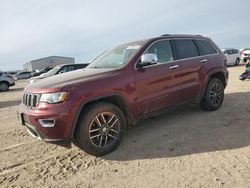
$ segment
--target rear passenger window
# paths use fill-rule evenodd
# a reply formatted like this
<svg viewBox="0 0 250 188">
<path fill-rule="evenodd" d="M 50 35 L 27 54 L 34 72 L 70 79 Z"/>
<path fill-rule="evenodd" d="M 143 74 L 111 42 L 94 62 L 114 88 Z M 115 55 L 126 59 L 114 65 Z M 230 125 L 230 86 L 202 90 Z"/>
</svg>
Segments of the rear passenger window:
<svg viewBox="0 0 250 188">
<path fill-rule="evenodd" d="M 194 57 L 199 56 L 197 48 L 195 44 L 192 40 L 174 40 L 174 42 L 176 50 L 177 59 L 182 59 Z"/>
<path fill-rule="evenodd" d="M 203 40 L 197 40 L 195 41 L 198 47 L 200 55 L 204 55 L 215 54 L 217 53 L 217 51 L 212 45 L 209 41 Z"/>
</svg>

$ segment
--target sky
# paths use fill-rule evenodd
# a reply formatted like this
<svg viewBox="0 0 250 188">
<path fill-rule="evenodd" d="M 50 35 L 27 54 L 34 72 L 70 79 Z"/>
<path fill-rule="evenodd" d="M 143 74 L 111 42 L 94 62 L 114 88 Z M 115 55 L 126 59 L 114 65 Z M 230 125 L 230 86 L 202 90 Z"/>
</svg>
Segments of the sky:
<svg viewBox="0 0 250 188">
<path fill-rule="evenodd" d="M 243 48 L 250 47 L 250 0 L 212 0 L 208 1 L 202 0 L 110 0 L 31 0 L 0 0 L 0 70 L 9 71 L 23 68 L 23 64 L 32 60 L 54 55 L 59 56 L 66 56 L 75 58 L 76 63 L 84 63 L 88 62 L 102 52 L 117 45 L 135 40 L 158 36 L 164 34 L 199 34 L 210 37 L 220 47 L 226 47 Z"/>
</svg>

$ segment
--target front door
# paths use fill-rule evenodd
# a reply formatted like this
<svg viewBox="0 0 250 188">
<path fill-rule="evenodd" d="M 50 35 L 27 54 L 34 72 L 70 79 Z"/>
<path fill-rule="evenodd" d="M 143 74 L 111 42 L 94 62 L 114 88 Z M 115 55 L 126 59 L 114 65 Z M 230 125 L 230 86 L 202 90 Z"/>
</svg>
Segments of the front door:
<svg viewBox="0 0 250 188">
<path fill-rule="evenodd" d="M 137 107 L 136 111 L 138 116 L 146 114 L 160 109 L 177 103 L 180 99 L 181 95 L 181 68 L 179 63 L 173 61 L 173 56 L 171 44 L 170 40 L 162 40 L 154 43 L 144 52 L 144 54 L 151 53 L 156 54 L 158 58 L 158 63 L 153 65 L 146 66 L 142 68 L 136 68 L 135 71 L 136 84 L 137 94 L 136 101 Z"/>
</svg>

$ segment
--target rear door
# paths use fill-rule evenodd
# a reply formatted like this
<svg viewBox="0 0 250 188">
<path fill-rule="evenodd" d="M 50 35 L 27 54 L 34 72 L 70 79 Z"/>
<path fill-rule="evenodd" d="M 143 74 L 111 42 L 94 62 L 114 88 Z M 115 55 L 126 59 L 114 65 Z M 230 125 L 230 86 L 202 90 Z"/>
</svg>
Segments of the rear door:
<svg viewBox="0 0 250 188">
<path fill-rule="evenodd" d="M 239 53 L 237 49 L 233 49 L 233 64 L 235 65 L 237 58 L 239 58 Z"/>
<path fill-rule="evenodd" d="M 149 113 L 168 106 L 178 103 L 180 99 L 181 95 L 181 68 L 179 62 L 174 62 L 171 44 L 170 40 L 161 40 L 153 43 L 143 54 L 151 53 L 156 54 L 159 62 L 157 64 L 153 65 L 146 66 L 142 68 L 135 68 L 135 72 L 137 95 L 137 115 L 141 115 Z"/>
<path fill-rule="evenodd" d="M 234 63 L 234 52 L 231 48 L 229 51 L 228 49 L 228 60 L 230 65 L 233 65 Z"/>
<path fill-rule="evenodd" d="M 196 99 L 195 98 L 199 91 L 201 82 L 200 80 L 203 75 L 202 74 L 202 70 L 206 59 L 202 59 L 199 55 L 198 49 L 196 44 L 195 43 L 192 39 L 174 39 L 173 41 L 175 52 L 175 59 L 179 62 L 182 69 L 182 75 L 181 73 L 182 83 L 182 91 L 181 102 L 192 101 L 190 100 Z"/>
</svg>

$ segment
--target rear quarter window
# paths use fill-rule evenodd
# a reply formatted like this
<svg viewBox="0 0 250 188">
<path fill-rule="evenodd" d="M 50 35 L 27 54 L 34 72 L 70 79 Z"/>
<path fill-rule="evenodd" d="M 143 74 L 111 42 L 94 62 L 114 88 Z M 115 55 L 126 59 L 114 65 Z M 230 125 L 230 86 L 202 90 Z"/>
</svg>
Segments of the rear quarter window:
<svg viewBox="0 0 250 188">
<path fill-rule="evenodd" d="M 216 54 L 217 52 L 217 51 L 209 41 L 205 40 L 195 40 L 196 44 L 197 44 L 200 55 L 205 55 Z M 223 52 L 226 53 L 226 52 L 227 51 Z"/>
<path fill-rule="evenodd" d="M 176 58 L 179 59 L 191 58 L 194 57 L 199 56 L 198 50 L 196 45 L 193 40 L 185 39 L 178 39 L 173 41 L 175 46 L 176 54 Z"/>
</svg>

